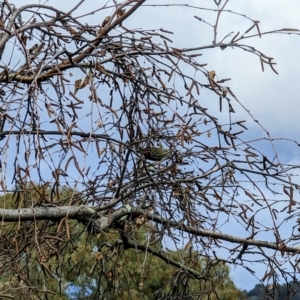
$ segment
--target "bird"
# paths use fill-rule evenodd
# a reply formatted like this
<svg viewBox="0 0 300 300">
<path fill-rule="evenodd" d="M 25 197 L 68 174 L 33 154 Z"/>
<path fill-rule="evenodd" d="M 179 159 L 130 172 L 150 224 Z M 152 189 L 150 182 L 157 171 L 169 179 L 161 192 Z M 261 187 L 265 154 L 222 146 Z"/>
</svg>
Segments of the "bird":
<svg viewBox="0 0 300 300">
<path fill-rule="evenodd" d="M 166 149 L 165 149 L 161 146 L 159 147 L 149 147 L 145 149 L 140 149 L 140 152 L 144 155 L 146 159 L 154 161 L 160 161 L 165 158 L 169 157 L 171 154 L 170 150 Z"/>
</svg>

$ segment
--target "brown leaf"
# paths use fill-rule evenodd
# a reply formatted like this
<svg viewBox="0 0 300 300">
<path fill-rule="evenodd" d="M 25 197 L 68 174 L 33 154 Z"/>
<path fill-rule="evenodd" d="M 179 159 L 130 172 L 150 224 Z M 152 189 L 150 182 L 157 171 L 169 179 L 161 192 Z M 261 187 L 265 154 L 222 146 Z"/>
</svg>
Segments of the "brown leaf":
<svg viewBox="0 0 300 300">
<path fill-rule="evenodd" d="M 80 88 L 81 84 L 81 79 L 77 79 L 79 80 L 75 80 L 74 89 L 74 93 L 75 95 Z"/>
<path fill-rule="evenodd" d="M 81 89 L 88 85 L 89 81 L 89 76 L 86 76 L 82 83 L 81 82 L 80 89 Z"/>
<path fill-rule="evenodd" d="M 94 256 L 97 261 L 101 260 L 102 258 L 103 257 L 101 252 L 98 252 L 94 253 Z"/>
<path fill-rule="evenodd" d="M 216 72 L 213 70 L 211 70 L 211 72 L 210 70 L 208 74 L 209 78 L 214 79 L 216 75 Z"/>
<path fill-rule="evenodd" d="M 104 27 L 106 24 L 107 26 L 107 24 L 110 20 L 110 16 L 107 16 L 104 20 L 101 25 L 101 27 Z"/>
<path fill-rule="evenodd" d="M 126 10 L 127 9 L 119 9 L 117 13 L 117 16 L 120 17 L 121 17 L 125 14 Z"/>
<path fill-rule="evenodd" d="M 113 278 L 113 271 L 111 270 L 107 272 L 106 277 L 110 282 Z"/>
</svg>

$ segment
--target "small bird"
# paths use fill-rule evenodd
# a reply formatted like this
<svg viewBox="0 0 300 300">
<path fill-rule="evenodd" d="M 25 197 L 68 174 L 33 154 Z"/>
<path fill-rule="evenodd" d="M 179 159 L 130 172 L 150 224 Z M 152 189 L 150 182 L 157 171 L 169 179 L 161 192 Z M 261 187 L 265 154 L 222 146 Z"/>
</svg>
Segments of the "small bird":
<svg viewBox="0 0 300 300">
<path fill-rule="evenodd" d="M 144 149 L 140 149 L 140 152 L 144 155 L 146 159 L 154 161 L 159 161 L 170 156 L 171 154 L 171 152 L 167 149 L 162 148 L 162 146 L 158 147 L 151 147 Z"/>
</svg>

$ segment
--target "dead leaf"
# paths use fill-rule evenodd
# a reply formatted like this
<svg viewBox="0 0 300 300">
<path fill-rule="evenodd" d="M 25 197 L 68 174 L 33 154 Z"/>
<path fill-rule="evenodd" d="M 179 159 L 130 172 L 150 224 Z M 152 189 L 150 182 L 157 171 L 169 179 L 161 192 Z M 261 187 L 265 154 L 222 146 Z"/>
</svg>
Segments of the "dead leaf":
<svg viewBox="0 0 300 300">
<path fill-rule="evenodd" d="M 121 17 L 125 14 L 126 10 L 127 9 L 121 9 L 117 12 L 117 16 L 120 17 Z"/>
<path fill-rule="evenodd" d="M 75 80 L 74 89 L 74 93 L 75 95 L 80 88 L 81 84 L 81 79 L 77 79 L 79 80 Z"/>
<path fill-rule="evenodd" d="M 213 70 L 211 70 L 211 72 L 210 70 L 208 74 L 209 78 L 214 79 L 216 75 L 216 72 Z"/>
<path fill-rule="evenodd" d="M 110 20 L 110 16 L 107 16 L 104 20 L 101 25 L 101 27 L 104 27 Z"/>
</svg>

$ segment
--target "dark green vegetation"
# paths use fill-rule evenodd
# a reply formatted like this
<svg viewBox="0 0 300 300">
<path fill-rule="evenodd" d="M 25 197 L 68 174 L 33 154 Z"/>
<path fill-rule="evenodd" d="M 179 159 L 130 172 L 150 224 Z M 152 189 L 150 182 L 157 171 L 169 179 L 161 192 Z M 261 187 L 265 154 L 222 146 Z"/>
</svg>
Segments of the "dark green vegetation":
<svg viewBox="0 0 300 300">
<path fill-rule="evenodd" d="M 248 300 L 261 300 L 272 299 L 277 300 L 282 299 L 299 300 L 300 298 L 300 292 L 299 287 L 297 283 L 289 282 L 291 283 L 280 285 L 280 284 L 276 287 L 272 286 L 264 287 L 263 285 L 259 284 L 258 284 L 251 290 L 246 294 Z M 275 289 L 275 293 L 273 292 Z"/>
</svg>

